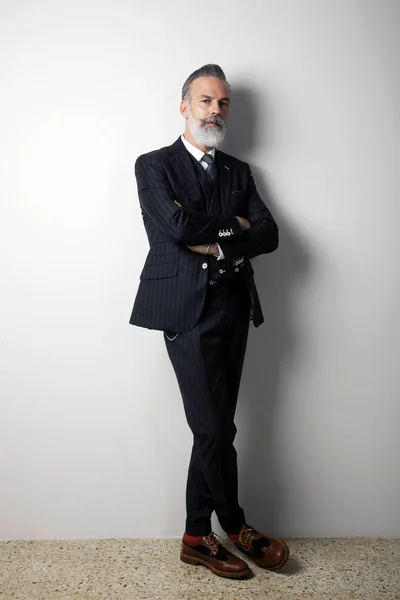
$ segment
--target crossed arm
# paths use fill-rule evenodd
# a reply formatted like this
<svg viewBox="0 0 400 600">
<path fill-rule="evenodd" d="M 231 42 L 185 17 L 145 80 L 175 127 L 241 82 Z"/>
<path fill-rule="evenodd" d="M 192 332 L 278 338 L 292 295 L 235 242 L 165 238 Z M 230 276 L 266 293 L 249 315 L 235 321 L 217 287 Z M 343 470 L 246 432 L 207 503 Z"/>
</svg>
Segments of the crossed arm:
<svg viewBox="0 0 400 600">
<path fill-rule="evenodd" d="M 219 242 L 226 259 L 230 264 L 236 257 L 243 256 L 249 258 L 275 250 L 278 245 L 278 228 L 270 212 L 258 194 L 249 167 L 247 192 L 248 196 L 248 219 L 238 216 L 228 216 L 205 213 L 188 209 L 175 200 L 166 172 L 151 156 L 143 155 L 136 160 L 135 171 L 138 186 L 139 200 L 143 214 L 147 216 L 159 230 L 172 240 L 185 245 L 192 251 L 204 254 L 209 245 L 208 254 L 219 255 L 218 248 L 214 241 L 218 238 L 218 232 L 222 229 L 228 229 L 232 232 L 229 240 Z"/>
<path fill-rule="evenodd" d="M 209 244 L 191 245 L 185 244 L 189 249 L 193 251 L 204 255 L 208 254 L 216 257 L 220 257 L 220 249 L 216 241 Z M 243 232 L 251 228 L 251 223 L 247 219 L 237 216 L 236 217 Z M 174 203 L 179 207 L 183 207 L 178 201 L 174 200 Z"/>
<path fill-rule="evenodd" d="M 277 249 L 279 242 L 279 232 L 278 227 L 270 211 L 259 195 L 249 166 L 247 165 L 247 174 L 248 220 L 252 227 L 244 229 L 242 237 L 235 239 L 229 239 L 219 243 L 229 265 L 235 260 L 239 257 L 250 259 L 262 254 L 270 253 Z"/>
</svg>

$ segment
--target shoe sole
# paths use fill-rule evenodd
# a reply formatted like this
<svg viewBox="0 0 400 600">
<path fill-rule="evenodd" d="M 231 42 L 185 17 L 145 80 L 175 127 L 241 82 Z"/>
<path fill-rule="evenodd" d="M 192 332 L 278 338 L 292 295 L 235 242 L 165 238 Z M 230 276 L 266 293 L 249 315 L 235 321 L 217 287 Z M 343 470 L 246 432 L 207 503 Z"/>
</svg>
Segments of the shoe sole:
<svg viewBox="0 0 400 600">
<path fill-rule="evenodd" d="M 251 573 L 251 569 L 249 568 L 242 572 L 228 573 L 217 569 L 212 565 L 205 560 L 185 554 L 181 551 L 180 557 L 181 561 L 185 562 L 186 564 L 190 564 L 195 566 L 200 564 L 206 567 L 212 571 L 216 575 L 221 577 L 230 578 L 234 578 L 236 579 L 245 577 Z"/>
</svg>

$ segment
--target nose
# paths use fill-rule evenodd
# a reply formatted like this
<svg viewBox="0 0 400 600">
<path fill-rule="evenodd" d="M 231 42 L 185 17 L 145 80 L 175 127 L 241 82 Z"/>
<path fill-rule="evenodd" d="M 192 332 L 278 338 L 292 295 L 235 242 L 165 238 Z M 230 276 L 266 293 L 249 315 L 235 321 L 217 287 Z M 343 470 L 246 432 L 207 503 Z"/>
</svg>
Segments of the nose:
<svg viewBox="0 0 400 600">
<path fill-rule="evenodd" d="M 221 108 L 218 102 L 217 102 L 213 104 L 212 109 L 212 115 L 215 115 L 220 116 L 221 112 Z"/>
</svg>

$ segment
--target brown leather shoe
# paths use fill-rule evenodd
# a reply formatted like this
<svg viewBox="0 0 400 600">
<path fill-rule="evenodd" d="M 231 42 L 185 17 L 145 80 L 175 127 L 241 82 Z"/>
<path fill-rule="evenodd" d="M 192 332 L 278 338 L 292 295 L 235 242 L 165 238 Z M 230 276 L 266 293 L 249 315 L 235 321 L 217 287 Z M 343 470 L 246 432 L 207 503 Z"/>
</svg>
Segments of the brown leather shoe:
<svg viewBox="0 0 400 600">
<path fill-rule="evenodd" d="M 234 543 L 235 546 L 253 559 L 258 566 L 270 569 L 279 569 L 285 565 L 289 556 L 289 548 L 283 541 L 273 538 L 267 538 L 256 531 L 249 525 L 244 525 L 241 530 L 237 539 Z"/>
<path fill-rule="evenodd" d="M 205 536 L 196 544 L 192 544 L 183 538 L 182 541 L 182 548 L 180 557 L 183 562 L 194 565 L 202 564 L 208 568 L 215 574 L 222 577 L 233 578 L 241 578 L 247 576 L 251 571 L 249 565 L 245 562 L 225 549 L 220 543 L 213 532 L 207 536 Z"/>
</svg>

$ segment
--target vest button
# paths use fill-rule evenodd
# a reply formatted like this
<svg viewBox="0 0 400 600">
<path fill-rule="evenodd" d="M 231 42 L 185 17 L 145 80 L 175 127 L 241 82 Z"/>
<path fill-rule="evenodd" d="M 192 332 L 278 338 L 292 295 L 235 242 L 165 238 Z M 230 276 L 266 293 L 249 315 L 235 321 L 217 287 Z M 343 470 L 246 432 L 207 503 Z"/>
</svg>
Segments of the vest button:
<svg viewBox="0 0 400 600">
<path fill-rule="evenodd" d="M 235 272 L 239 272 L 239 268 L 237 266 L 235 269 Z"/>
<path fill-rule="evenodd" d="M 207 269 L 208 265 L 207 263 L 203 263 L 202 266 L 203 269 Z"/>
</svg>

